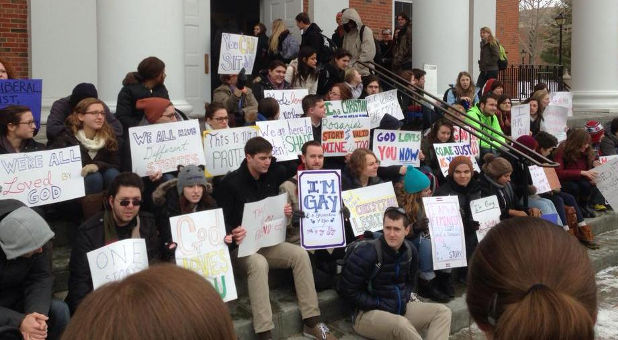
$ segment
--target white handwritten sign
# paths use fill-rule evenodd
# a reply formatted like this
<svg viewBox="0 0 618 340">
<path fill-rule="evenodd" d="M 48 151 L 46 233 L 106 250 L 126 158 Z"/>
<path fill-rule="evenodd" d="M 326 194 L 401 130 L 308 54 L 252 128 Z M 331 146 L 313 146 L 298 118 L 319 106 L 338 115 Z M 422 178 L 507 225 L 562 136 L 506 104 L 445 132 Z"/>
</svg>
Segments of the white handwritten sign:
<svg viewBox="0 0 618 340">
<path fill-rule="evenodd" d="M 473 220 L 479 222 L 480 226 L 476 232 L 478 241 L 480 242 L 491 228 L 500 222 L 500 217 L 501 213 L 496 194 L 491 196 L 471 201 L 470 206 Z"/>
<path fill-rule="evenodd" d="M 433 266 L 435 270 L 467 266 L 465 241 L 462 221 L 460 213 L 459 201 L 457 196 L 443 196 L 439 197 L 423 197 L 423 202 L 425 209 L 426 215 L 429 220 L 429 230 L 431 238 Z"/>
<path fill-rule="evenodd" d="M 438 86 L 437 82 L 438 80 L 437 69 L 437 65 L 429 64 L 423 64 L 423 68 L 426 73 L 425 78 L 424 90 L 435 96 L 441 96 L 438 92 Z"/>
<path fill-rule="evenodd" d="M 251 74 L 253 67 L 255 61 L 258 41 L 258 37 L 226 33 L 222 33 L 219 62 L 218 74 L 238 74 L 242 68 L 245 68 L 247 74 Z"/>
<path fill-rule="evenodd" d="M 59 202 L 85 196 L 84 180 L 81 174 L 82 165 L 79 145 L 60 149 L 25 153 L 13 153 L 0 155 L 0 199 L 16 199 L 30 207 Z"/>
<path fill-rule="evenodd" d="M 94 250 L 87 253 L 87 257 L 91 274 L 93 285 L 93 290 L 107 283 L 121 280 L 125 277 L 148 268 L 148 258 L 145 240 L 140 238 L 136 239 L 130 238 L 124 240 L 118 241 Z"/>
<path fill-rule="evenodd" d="M 610 160 L 618 158 L 618 155 L 611 155 L 607 156 L 600 156 L 599 158 L 599 162 L 602 164 L 604 164 L 610 161 Z"/>
<path fill-rule="evenodd" d="M 552 191 L 549 181 L 543 168 L 535 165 L 528 166 L 528 167 L 532 180 L 533 184 L 537 190 L 536 191 L 537 194 L 540 194 Z"/>
<path fill-rule="evenodd" d="M 134 172 L 141 176 L 147 176 L 156 172 L 159 170 L 164 173 L 176 170 L 178 165 L 199 164 L 205 164 L 204 152 L 201 140 L 201 136 L 198 119 L 184 121 L 135 127 L 129 128 L 129 134 L 132 163 L 132 168 Z"/>
<path fill-rule="evenodd" d="M 370 122 L 368 117 L 363 118 L 326 118 L 322 119 L 322 145 L 325 156 L 343 156 L 352 152 L 358 148 L 369 148 L 370 126 Z"/>
<path fill-rule="evenodd" d="M 511 112 L 511 136 L 514 141 L 521 136 L 525 135 L 529 135 L 530 129 L 530 104 L 525 104 L 512 107 Z"/>
<path fill-rule="evenodd" d="M 398 206 L 392 183 L 388 182 L 351 190 L 343 191 L 342 196 L 344 204 L 350 211 L 350 221 L 355 236 L 362 235 L 366 230 L 373 231 L 383 230 L 383 215 L 386 208 L 393 206 Z"/>
<path fill-rule="evenodd" d="M 472 134 L 456 125 L 454 125 L 453 138 L 454 136 L 454 142 L 468 144 L 471 146 L 471 151 L 475 158 L 479 159 L 480 153 L 480 139 Z"/>
<path fill-rule="evenodd" d="M 259 129 L 255 126 L 242 127 L 225 129 L 211 130 L 207 130 L 203 132 L 203 140 L 205 159 L 206 177 L 224 175 L 230 171 L 236 170 L 245 158 L 244 147 L 246 143 L 249 139 L 257 136 Z"/>
<path fill-rule="evenodd" d="M 273 145 L 272 155 L 280 161 L 295 160 L 301 152 L 302 145 L 306 142 L 313 140 L 313 132 L 310 118 L 306 117 L 304 118 L 296 118 L 283 120 L 265 121 L 261 121 L 255 122 L 259 129 L 259 135 L 269 141 Z"/>
<path fill-rule="evenodd" d="M 565 107 L 568 111 L 567 112 L 568 117 L 569 117 L 573 116 L 573 112 L 572 108 L 573 104 L 573 96 L 572 92 L 551 92 L 550 95 L 550 102 L 551 104 Z"/>
<path fill-rule="evenodd" d="M 557 141 L 562 141 L 566 139 L 567 121 L 567 113 L 568 109 L 562 106 L 554 105 L 549 104 L 545 109 L 543 113 L 543 121 L 541 121 L 541 131 L 545 131 L 555 136 L 559 140 Z"/>
<path fill-rule="evenodd" d="M 322 249 L 340 247 L 346 246 L 345 231 L 341 210 L 341 175 L 340 170 L 314 170 L 312 171 L 300 171 L 298 174 L 298 192 L 300 209 L 305 215 L 300 224 L 301 246 L 306 249 Z"/>
<path fill-rule="evenodd" d="M 177 245 L 175 253 L 176 264 L 199 274 L 209 281 L 225 302 L 237 299 L 237 292 L 228 248 L 224 241 L 226 232 L 222 208 L 183 215 L 171 217 L 170 223 L 172 238 Z"/>
<path fill-rule="evenodd" d="M 412 165 L 416 167 L 420 166 L 420 161 L 418 157 L 420 152 L 421 132 L 419 131 L 386 130 L 376 129 L 373 136 L 373 151 L 380 161 L 380 166 L 401 165 Z"/>
<path fill-rule="evenodd" d="M 596 182 L 596 186 L 601 192 L 607 201 L 613 208 L 615 211 L 618 206 L 618 171 L 615 170 L 618 169 L 618 158 L 613 158 L 606 163 L 593 169 L 598 173 Z"/>
<path fill-rule="evenodd" d="M 285 241 L 286 231 L 286 218 L 284 212 L 284 207 L 287 202 L 287 198 L 285 193 L 279 195 L 266 198 L 260 201 L 249 203 L 245 203 L 243 213 L 242 225 L 247 231 L 246 236 L 240 244 L 238 252 L 238 257 L 243 257 L 251 255 L 257 252 L 260 248 L 276 245 Z"/>
<path fill-rule="evenodd" d="M 472 152 L 472 148 L 469 144 L 461 143 L 439 143 L 433 144 L 440 167 L 442 172 L 445 177 L 448 175 L 448 171 L 449 165 L 452 159 L 458 156 L 467 156 L 471 161 L 475 170 L 480 173 L 480 169 Z"/>
<path fill-rule="evenodd" d="M 375 128 L 379 127 L 381 121 L 385 114 L 388 114 L 399 120 L 405 119 L 397 97 L 397 91 L 396 89 L 368 96 L 365 98 L 367 103 L 367 111 L 371 120 L 371 128 Z"/>
<path fill-rule="evenodd" d="M 351 99 L 342 101 L 341 100 L 335 101 L 325 101 L 326 116 L 341 117 L 350 118 L 365 117 L 369 117 L 367 111 L 367 101 L 364 99 Z"/>
<path fill-rule="evenodd" d="M 272 98 L 276 99 L 279 105 L 280 112 L 279 119 L 282 120 L 282 119 L 299 118 L 303 115 L 302 99 L 309 94 L 307 89 L 292 89 L 290 90 L 264 90 L 264 98 Z"/>
</svg>

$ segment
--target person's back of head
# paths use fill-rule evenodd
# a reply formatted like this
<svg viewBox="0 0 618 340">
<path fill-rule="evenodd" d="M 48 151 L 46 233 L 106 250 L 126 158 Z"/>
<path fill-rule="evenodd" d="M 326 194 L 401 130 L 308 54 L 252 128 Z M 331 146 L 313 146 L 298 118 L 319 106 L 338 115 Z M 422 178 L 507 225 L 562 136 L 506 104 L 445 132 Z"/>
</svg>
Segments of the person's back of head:
<svg viewBox="0 0 618 340">
<path fill-rule="evenodd" d="M 244 151 L 246 155 L 254 156 L 259 153 L 270 153 L 272 150 L 272 145 L 269 141 L 262 137 L 257 136 L 252 138 L 248 140 L 244 147 Z"/>
<path fill-rule="evenodd" d="M 275 98 L 264 98 L 259 101 L 257 111 L 261 114 L 268 120 L 272 120 L 277 119 L 280 113 L 280 106 Z"/>
<path fill-rule="evenodd" d="M 157 78 L 164 72 L 165 68 L 165 63 L 160 59 L 156 57 L 152 56 L 144 59 L 138 64 L 137 72 L 129 72 L 125 77 L 122 83 L 124 86 L 139 83 Z"/>
<path fill-rule="evenodd" d="M 510 339 L 546 339 L 583 340 L 594 339 L 594 325 L 597 313 L 596 285 L 593 269 L 585 249 L 575 238 L 549 222 L 541 219 L 529 217 L 517 217 L 505 220 L 491 229 L 476 249 L 469 263 L 468 272 L 468 286 L 466 301 L 470 314 L 481 330 L 495 340 Z"/>
</svg>

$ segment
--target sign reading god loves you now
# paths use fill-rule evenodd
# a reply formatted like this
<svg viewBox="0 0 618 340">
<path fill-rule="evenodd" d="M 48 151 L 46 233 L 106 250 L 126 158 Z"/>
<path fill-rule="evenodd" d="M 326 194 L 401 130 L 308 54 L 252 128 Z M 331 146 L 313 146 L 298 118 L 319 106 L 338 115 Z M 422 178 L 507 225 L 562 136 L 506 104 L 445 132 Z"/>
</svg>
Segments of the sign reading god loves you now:
<svg viewBox="0 0 618 340">
<path fill-rule="evenodd" d="M 246 74 L 251 74 L 253 67 L 255 61 L 258 41 L 258 37 L 226 33 L 222 33 L 220 51 L 218 74 L 238 74 L 242 68 L 245 68 Z"/>
<path fill-rule="evenodd" d="M 478 241 L 480 242 L 491 228 L 500 222 L 500 217 L 501 213 L 496 194 L 491 196 L 471 201 L 470 206 L 473 220 L 478 221 L 480 225 L 478 230 L 476 232 Z"/>
<path fill-rule="evenodd" d="M 293 89 L 291 90 L 264 90 L 264 98 L 273 98 L 278 101 L 280 112 L 279 119 L 284 119 L 299 118 L 303 115 L 302 99 L 309 94 L 307 89 Z"/>
<path fill-rule="evenodd" d="M 129 133 L 133 172 L 141 176 L 147 176 L 160 170 L 163 173 L 177 170 L 177 165 L 201 164 L 205 164 L 204 151 L 201 142 L 200 131 L 198 119 L 168 123 L 134 127 L 129 128 Z"/>
<path fill-rule="evenodd" d="M 514 141 L 521 136 L 529 134 L 530 130 L 530 104 L 525 104 L 512 107 L 511 112 L 511 136 Z"/>
<path fill-rule="evenodd" d="M 42 79 L 2 79 L 0 82 L 0 109 L 12 105 L 20 105 L 29 107 L 33 115 L 37 128 L 40 128 L 42 93 Z"/>
<path fill-rule="evenodd" d="M 341 177 L 340 170 L 315 170 L 311 171 L 300 171 L 298 175 L 298 188 L 299 204 L 300 210 L 305 213 L 305 217 L 301 219 L 300 228 L 301 246 L 306 249 L 324 249 L 329 248 L 342 247 L 346 245 L 345 232 L 341 209 Z"/>
<path fill-rule="evenodd" d="M 381 121 L 385 114 L 388 114 L 399 120 L 405 119 L 404 118 L 397 96 L 397 90 L 391 90 L 372 95 L 366 97 L 367 107 L 367 111 L 371 120 L 371 128 L 375 128 L 379 127 Z"/>
<path fill-rule="evenodd" d="M 618 171 L 615 170 L 618 169 L 618 158 L 613 158 L 606 163 L 593 169 L 598 173 L 596 184 L 597 187 L 601 192 L 607 201 L 613 208 L 615 211 L 618 206 Z"/>
<path fill-rule="evenodd" d="M 340 117 L 351 118 L 364 117 L 368 117 L 367 108 L 367 101 L 364 99 L 351 99 L 342 101 L 341 100 L 335 101 L 325 101 L 326 116 Z"/>
<path fill-rule="evenodd" d="M 423 197 L 423 202 L 426 214 L 429 221 L 429 231 L 431 235 L 433 267 L 436 270 L 467 266 L 465 242 L 462 219 L 461 219 L 459 203 L 457 196 L 443 196 L 441 197 Z"/>
<path fill-rule="evenodd" d="M 448 175 L 448 171 L 449 165 L 452 159 L 458 156 L 465 156 L 469 157 L 476 171 L 481 172 L 475 158 L 472 153 L 470 144 L 458 143 L 442 143 L 438 144 L 433 144 L 440 167 L 442 172 L 445 177 Z"/>
<path fill-rule="evenodd" d="M 420 166 L 419 153 L 420 155 L 421 131 L 384 130 L 376 129 L 373 136 L 373 152 L 377 155 L 380 162 L 380 166 L 401 165 L 412 165 L 416 167 Z"/>
<path fill-rule="evenodd" d="M 261 121 L 255 122 L 259 129 L 259 135 L 269 141 L 273 145 L 272 155 L 280 161 L 295 160 L 301 152 L 302 145 L 306 142 L 313 140 L 313 132 L 310 118 L 306 117 L 304 118 L 298 118 L 282 120 L 266 121 Z"/>
<path fill-rule="evenodd" d="M 455 125 L 453 133 L 454 142 L 468 144 L 471 146 L 471 151 L 475 158 L 479 159 L 480 153 L 480 142 L 479 138 L 471 134 L 467 131 Z"/>
<path fill-rule="evenodd" d="M 352 152 L 358 148 L 369 148 L 370 125 L 369 118 L 365 117 L 363 118 L 326 118 L 322 119 L 322 145 L 325 156 L 344 156 Z"/>
<path fill-rule="evenodd" d="M 246 236 L 240 244 L 238 252 L 238 257 L 243 257 L 251 255 L 257 252 L 260 248 L 272 246 L 279 244 L 285 241 L 286 231 L 286 217 L 284 213 L 284 207 L 287 202 L 287 195 L 284 193 L 277 196 L 269 197 L 260 201 L 249 203 L 245 203 L 243 212 L 242 225 L 247 231 Z"/>
<path fill-rule="evenodd" d="M 91 274 L 93 285 L 93 290 L 107 283 L 121 280 L 125 277 L 148 268 L 148 258 L 145 240 L 140 238 L 135 239 L 131 238 L 115 242 L 87 253 L 87 257 Z"/>
<path fill-rule="evenodd" d="M 259 129 L 254 126 L 214 130 L 206 130 L 203 134 L 203 141 L 205 158 L 206 176 L 209 177 L 223 175 L 229 172 L 237 169 L 245 158 L 244 147 L 246 143 L 249 139 L 257 136 Z"/>
<path fill-rule="evenodd" d="M 562 141 L 566 139 L 567 122 L 568 110 L 566 107 L 555 105 L 549 104 L 545 109 L 543 113 L 543 117 L 544 119 L 541 123 L 541 131 L 545 131 L 555 136 L 559 140 L 557 141 Z"/>
<path fill-rule="evenodd" d="M 30 207 L 59 202 L 85 196 L 84 180 L 81 174 L 82 165 L 79 145 L 66 148 L 26 153 L 13 153 L 0 155 L 0 199 L 16 199 Z"/>
<path fill-rule="evenodd" d="M 225 302 L 237 299 L 237 294 L 228 247 L 224 242 L 226 232 L 222 208 L 183 215 L 171 217 L 170 222 L 172 238 L 177 245 L 175 253 L 176 264 L 199 274 L 209 281 Z"/>
<path fill-rule="evenodd" d="M 392 183 L 388 182 L 342 192 L 342 196 L 344 204 L 350 211 L 350 221 L 355 236 L 361 235 L 366 231 L 377 231 L 383 229 L 383 215 L 386 208 L 393 206 L 398 206 Z"/>
</svg>

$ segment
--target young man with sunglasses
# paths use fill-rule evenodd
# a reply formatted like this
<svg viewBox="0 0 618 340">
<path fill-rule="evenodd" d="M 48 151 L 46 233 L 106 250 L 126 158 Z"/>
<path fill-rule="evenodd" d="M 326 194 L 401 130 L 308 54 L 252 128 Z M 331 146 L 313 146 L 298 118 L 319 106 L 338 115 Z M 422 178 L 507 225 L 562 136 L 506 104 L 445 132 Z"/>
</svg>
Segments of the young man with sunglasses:
<svg viewBox="0 0 618 340">
<path fill-rule="evenodd" d="M 450 331 L 451 311 L 444 305 L 432 303 L 421 303 L 412 292 L 418 269 L 418 256 L 416 250 L 410 241 L 405 238 L 411 227 L 405 211 L 397 207 L 390 207 L 385 210 L 383 221 L 383 233 L 376 242 L 367 242 L 356 247 L 348 258 L 342 272 L 339 292 L 345 299 L 354 304 L 358 311 L 354 319 L 353 329 L 362 336 L 374 339 L 422 339 L 421 332 L 426 333 L 426 339 L 448 339 Z M 380 260 L 378 252 L 382 255 Z"/>
<path fill-rule="evenodd" d="M 161 258 L 161 247 L 153 214 L 140 210 L 142 200 L 143 182 L 137 174 L 128 172 L 122 172 L 112 181 L 105 202 L 105 210 L 93 216 L 79 227 L 72 249 L 69 266 L 70 273 L 69 280 L 69 289 L 66 301 L 73 314 L 82 299 L 93 290 L 92 280 L 87 257 L 87 253 L 117 241 L 129 238 L 145 238 L 149 262 L 151 264 Z"/>
</svg>

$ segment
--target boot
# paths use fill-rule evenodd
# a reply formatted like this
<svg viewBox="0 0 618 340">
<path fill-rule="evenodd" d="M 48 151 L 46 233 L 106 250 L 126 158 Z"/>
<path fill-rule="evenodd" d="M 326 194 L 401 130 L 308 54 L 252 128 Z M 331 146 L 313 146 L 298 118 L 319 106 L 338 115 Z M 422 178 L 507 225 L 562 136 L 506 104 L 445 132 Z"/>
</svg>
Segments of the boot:
<svg viewBox="0 0 618 340">
<path fill-rule="evenodd" d="M 455 292 L 453 284 L 451 281 L 451 277 L 452 277 L 451 273 L 447 273 L 442 271 L 437 271 L 436 274 L 436 278 L 433 280 L 437 281 L 437 288 L 443 293 L 451 298 L 455 297 Z"/>
<path fill-rule="evenodd" d="M 83 221 L 85 221 L 97 213 L 103 210 L 104 191 L 100 193 L 92 194 L 85 195 L 87 196 L 82 197 L 81 202 L 82 211 L 83 215 Z"/>
<path fill-rule="evenodd" d="M 437 287 L 437 282 L 435 278 L 429 281 L 418 278 L 418 294 L 423 297 L 427 298 L 439 303 L 446 303 L 450 301 L 450 298 L 439 290 Z"/>
</svg>

